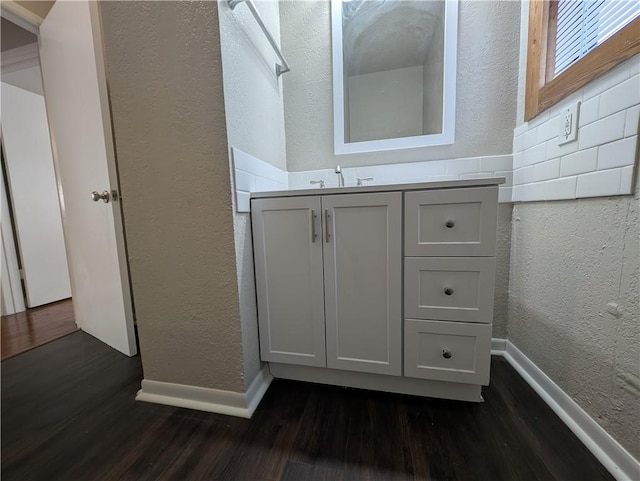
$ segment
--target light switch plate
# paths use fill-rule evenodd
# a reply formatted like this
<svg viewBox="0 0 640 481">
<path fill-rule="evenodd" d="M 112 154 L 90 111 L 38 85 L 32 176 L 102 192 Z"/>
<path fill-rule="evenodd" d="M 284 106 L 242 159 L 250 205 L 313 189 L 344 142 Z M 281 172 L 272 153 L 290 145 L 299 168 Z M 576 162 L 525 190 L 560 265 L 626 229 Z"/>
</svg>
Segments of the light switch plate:
<svg viewBox="0 0 640 481">
<path fill-rule="evenodd" d="M 577 140 L 578 120 L 580 102 L 576 102 L 576 103 L 562 110 L 559 115 L 560 121 L 558 140 L 558 145 L 560 145 Z"/>
</svg>

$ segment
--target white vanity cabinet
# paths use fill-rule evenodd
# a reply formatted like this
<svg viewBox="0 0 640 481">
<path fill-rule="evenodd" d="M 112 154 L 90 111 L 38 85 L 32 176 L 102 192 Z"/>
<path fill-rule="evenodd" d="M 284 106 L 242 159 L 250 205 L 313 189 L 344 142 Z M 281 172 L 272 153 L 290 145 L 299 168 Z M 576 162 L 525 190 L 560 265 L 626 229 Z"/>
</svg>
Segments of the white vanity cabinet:
<svg viewBox="0 0 640 481">
<path fill-rule="evenodd" d="M 267 361 L 400 376 L 402 369 L 402 194 L 398 192 L 258 199 L 252 200 L 252 219 L 258 304 L 261 359 Z"/>
<path fill-rule="evenodd" d="M 481 386 L 488 384 L 493 310 L 497 192 L 501 178 L 438 183 L 252 194 L 251 207 L 261 355 L 275 377 L 478 402 L 481 398 Z"/>
</svg>

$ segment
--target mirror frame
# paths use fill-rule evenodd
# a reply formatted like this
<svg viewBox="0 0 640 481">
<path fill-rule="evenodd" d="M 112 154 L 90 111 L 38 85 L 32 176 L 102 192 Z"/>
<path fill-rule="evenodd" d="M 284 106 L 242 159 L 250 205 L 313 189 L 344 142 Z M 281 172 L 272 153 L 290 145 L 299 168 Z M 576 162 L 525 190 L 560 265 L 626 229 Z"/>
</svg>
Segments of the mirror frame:
<svg viewBox="0 0 640 481">
<path fill-rule="evenodd" d="M 454 144 L 455 137 L 456 70 L 457 58 L 458 0 L 445 0 L 444 27 L 444 53 L 443 106 L 443 133 L 398 138 L 353 142 L 346 143 L 344 133 L 345 120 L 344 115 L 344 90 L 343 81 L 344 75 L 342 29 L 342 0 L 331 0 L 333 80 L 334 142 L 334 150 L 336 155 L 394 150 Z"/>
</svg>

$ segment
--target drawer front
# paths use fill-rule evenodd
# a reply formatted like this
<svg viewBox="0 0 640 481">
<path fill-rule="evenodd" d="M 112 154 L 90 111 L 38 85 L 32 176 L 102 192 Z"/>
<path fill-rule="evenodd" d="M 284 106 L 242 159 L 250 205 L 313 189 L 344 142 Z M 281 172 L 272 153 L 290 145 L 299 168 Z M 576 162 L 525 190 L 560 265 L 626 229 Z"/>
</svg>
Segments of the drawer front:
<svg viewBox="0 0 640 481">
<path fill-rule="evenodd" d="M 491 344 L 491 325 L 450 322 L 414 320 L 406 318 L 405 323 L 404 376 L 409 377 L 454 382 L 488 385 L 489 381 Z"/>
<path fill-rule="evenodd" d="M 498 187 L 475 188 L 410 192 L 405 193 L 405 256 L 495 256 Z"/>
<path fill-rule="evenodd" d="M 495 258 L 470 258 L 456 257 L 442 258 L 414 257 L 405 259 L 405 317 L 412 318 L 491 323 L 493 316 L 494 275 Z"/>
</svg>

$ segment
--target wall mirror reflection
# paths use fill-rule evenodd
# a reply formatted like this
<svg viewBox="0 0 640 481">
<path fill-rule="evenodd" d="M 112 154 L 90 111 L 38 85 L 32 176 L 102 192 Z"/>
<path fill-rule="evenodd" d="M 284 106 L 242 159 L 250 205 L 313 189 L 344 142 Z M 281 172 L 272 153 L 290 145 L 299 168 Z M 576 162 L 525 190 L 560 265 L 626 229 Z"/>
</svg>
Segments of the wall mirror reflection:
<svg viewBox="0 0 640 481">
<path fill-rule="evenodd" d="M 355 153 L 449 144 L 454 142 L 457 17 L 457 0 L 332 0 L 333 79 L 334 91 L 334 141 L 336 154 Z"/>
</svg>

